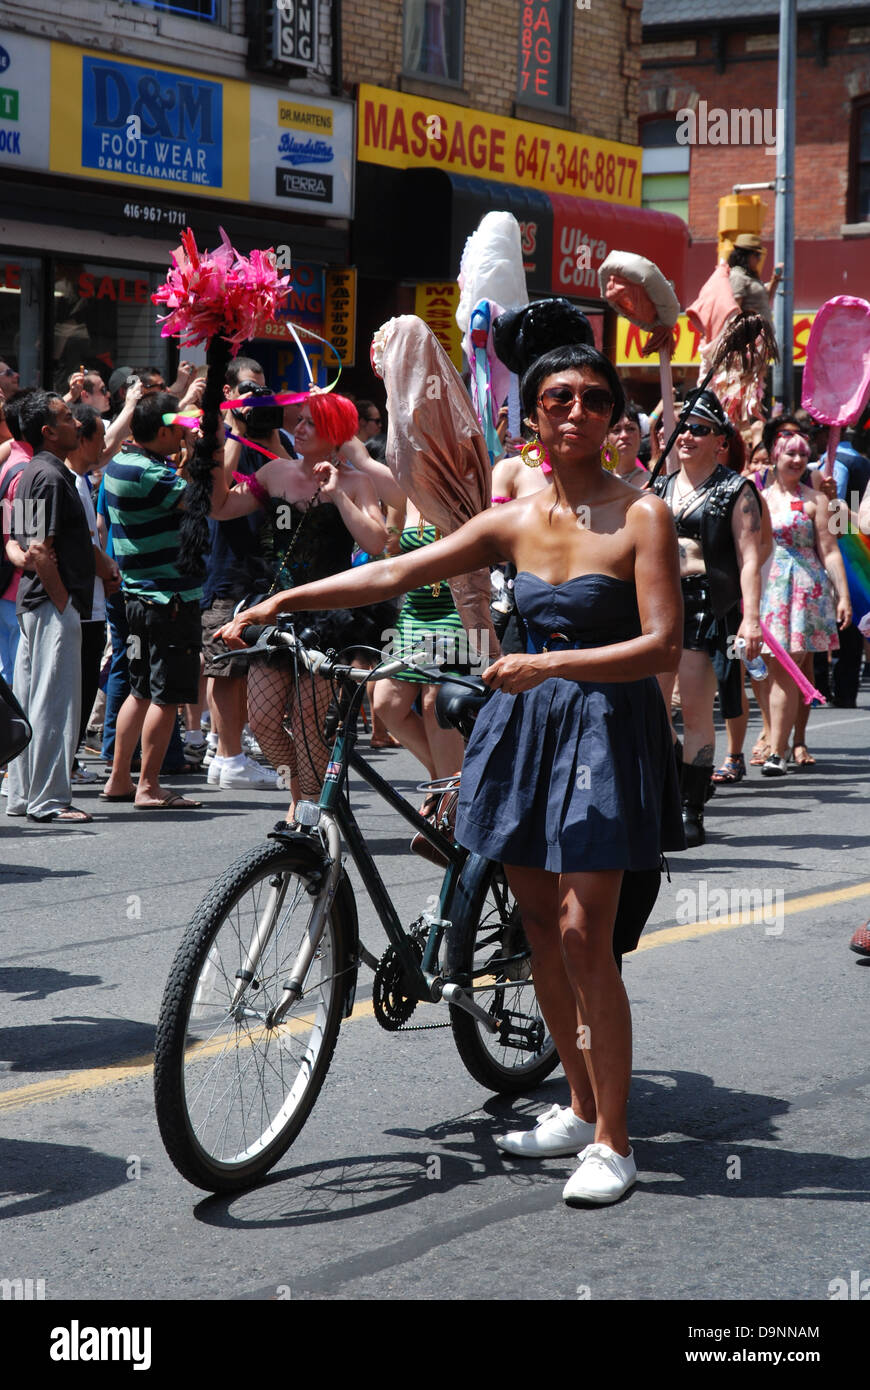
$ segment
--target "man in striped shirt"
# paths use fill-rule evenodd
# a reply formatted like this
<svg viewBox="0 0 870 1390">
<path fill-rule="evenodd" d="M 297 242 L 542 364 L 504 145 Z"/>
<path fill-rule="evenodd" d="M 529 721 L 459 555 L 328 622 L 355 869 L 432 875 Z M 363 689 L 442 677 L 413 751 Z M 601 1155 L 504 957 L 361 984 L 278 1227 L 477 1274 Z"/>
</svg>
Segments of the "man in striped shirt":
<svg viewBox="0 0 870 1390">
<path fill-rule="evenodd" d="M 179 705 L 198 701 L 201 639 L 200 603 L 202 584 L 179 571 L 177 558 L 186 484 L 166 461 L 181 448 L 184 428 L 170 419 L 178 409 L 178 399 L 165 391 L 139 399 L 131 421 L 133 444 L 126 444 L 104 472 L 105 498 L 112 531 L 114 555 L 121 572 L 129 633 L 128 651 L 131 692 L 118 714 L 113 765 L 103 796 L 106 800 L 135 802 L 140 808 L 184 810 L 200 805 L 162 787 L 158 777 Z M 142 753 L 138 788 L 132 782 L 131 765 L 135 747 L 141 737 Z M 217 463 L 213 474 L 216 505 L 226 489 L 222 467 Z"/>
</svg>

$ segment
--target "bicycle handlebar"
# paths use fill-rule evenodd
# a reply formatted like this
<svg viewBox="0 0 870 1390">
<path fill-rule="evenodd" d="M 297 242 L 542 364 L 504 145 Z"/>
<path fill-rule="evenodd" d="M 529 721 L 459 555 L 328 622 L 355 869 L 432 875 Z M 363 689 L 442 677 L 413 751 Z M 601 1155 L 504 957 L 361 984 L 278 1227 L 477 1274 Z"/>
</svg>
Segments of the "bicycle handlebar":
<svg viewBox="0 0 870 1390">
<path fill-rule="evenodd" d="M 250 625 L 243 629 L 241 636 L 247 646 L 264 645 L 274 647 L 284 647 L 294 652 L 305 668 L 326 678 L 335 677 L 361 683 L 389 678 L 406 669 L 429 676 L 432 683 L 454 678 L 448 676 L 437 668 L 430 668 L 414 661 L 413 656 L 425 656 L 424 652 L 413 653 L 410 660 L 395 658 L 384 661 L 374 670 L 341 665 L 316 648 L 302 643 L 295 633 L 273 626 Z"/>
</svg>

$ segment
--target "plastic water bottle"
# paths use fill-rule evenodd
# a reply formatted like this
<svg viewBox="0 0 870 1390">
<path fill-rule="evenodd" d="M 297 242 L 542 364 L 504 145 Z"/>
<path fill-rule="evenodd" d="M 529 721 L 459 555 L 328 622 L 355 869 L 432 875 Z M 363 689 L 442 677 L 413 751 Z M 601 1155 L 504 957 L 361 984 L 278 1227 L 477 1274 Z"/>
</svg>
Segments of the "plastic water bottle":
<svg viewBox="0 0 870 1390">
<path fill-rule="evenodd" d="M 768 669 L 761 655 L 752 660 L 747 659 L 743 653 L 747 645 L 745 639 L 737 637 L 734 642 L 735 649 L 751 677 L 756 680 L 765 680 L 768 676 Z"/>
</svg>

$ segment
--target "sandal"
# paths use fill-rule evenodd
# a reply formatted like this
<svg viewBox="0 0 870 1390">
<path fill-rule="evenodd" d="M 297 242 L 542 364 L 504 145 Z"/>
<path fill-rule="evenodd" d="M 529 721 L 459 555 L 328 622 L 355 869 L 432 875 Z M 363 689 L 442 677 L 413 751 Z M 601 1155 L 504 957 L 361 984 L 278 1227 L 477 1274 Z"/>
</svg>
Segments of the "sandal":
<svg viewBox="0 0 870 1390">
<path fill-rule="evenodd" d="M 792 752 L 788 762 L 796 764 L 799 769 L 805 769 L 816 765 L 816 759 L 810 754 L 806 745 L 802 743 L 793 745 Z"/>
<path fill-rule="evenodd" d="M 767 760 L 771 752 L 771 747 L 768 741 L 764 737 L 760 737 L 754 746 L 751 752 L 750 765 L 755 766 L 762 766 Z"/>
<path fill-rule="evenodd" d="M 89 814 L 70 805 L 60 810 L 36 816 L 28 813 L 27 817 L 28 821 L 38 824 L 49 824 L 57 821 L 75 824 L 91 823 L 94 819 Z"/>
<path fill-rule="evenodd" d="M 746 767 L 743 753 L 734 755 L 727 755 L 722 764 L 712 775 L 712 782 L 716 784 L 737 784 L 746 776 Z"/>
</svg>

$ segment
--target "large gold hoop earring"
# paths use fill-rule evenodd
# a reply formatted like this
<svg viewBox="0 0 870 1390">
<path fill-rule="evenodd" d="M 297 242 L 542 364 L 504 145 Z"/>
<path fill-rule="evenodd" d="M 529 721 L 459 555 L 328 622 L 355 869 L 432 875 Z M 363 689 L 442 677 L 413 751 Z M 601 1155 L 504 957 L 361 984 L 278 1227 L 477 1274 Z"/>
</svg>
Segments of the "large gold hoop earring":
<svg viewBox="0 0 870 1390">
<path fill-rule="evenodd" d="M 608 471 L 613 471 L 618 460 L 618 452 L 606 444 L 602 446 L 600 453 L 600 462 L 602 467 Z"/>
<path fill-rule="evenodd" d="M 527 467 L 534 468 L 540 467 L 546 458 L 546 450 L 541 444 L 540 440 L 537 436 L 533 441 L 527 441 L 523 446 L 521 450 L 521 457 L 523 462 Z"/>
</svg>

